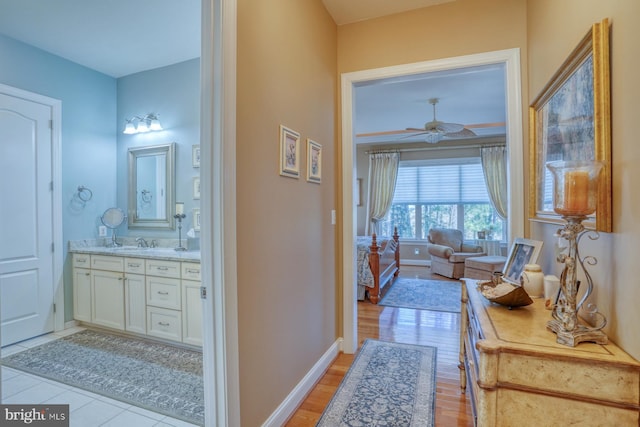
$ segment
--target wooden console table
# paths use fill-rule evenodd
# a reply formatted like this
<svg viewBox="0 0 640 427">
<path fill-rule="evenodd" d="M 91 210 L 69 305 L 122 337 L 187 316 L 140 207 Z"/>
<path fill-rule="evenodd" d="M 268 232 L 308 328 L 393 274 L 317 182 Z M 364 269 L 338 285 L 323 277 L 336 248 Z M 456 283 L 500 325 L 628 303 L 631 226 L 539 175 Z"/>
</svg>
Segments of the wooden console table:
<svg viewBox="0 0 640 427">
<path fill-rule="evenodd" d="M 556 335 L 546 329 L 546 323 L 551 317 L 551 312 L 545 309 L 543 299 L 535 299 L 532 305 L 511 310 L 488 301 L 478 292 L 476 280 L 462 279 L 462 307 L 460 343 L 460 386 L 465 391 L 468 378 L 473 410 L 477 426 L 486 427 L 579 425 L 583 426 L 640 426 L 640 363 L 611 342 L 606 345 L 582 343 L 573 348 L 556 343 Z"/>
</svg>

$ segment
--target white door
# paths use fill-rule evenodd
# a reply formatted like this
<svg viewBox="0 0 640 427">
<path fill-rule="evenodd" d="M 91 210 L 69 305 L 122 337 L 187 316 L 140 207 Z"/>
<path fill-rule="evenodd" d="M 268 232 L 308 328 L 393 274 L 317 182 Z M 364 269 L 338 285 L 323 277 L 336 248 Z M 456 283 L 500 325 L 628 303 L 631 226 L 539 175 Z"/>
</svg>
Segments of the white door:
<svg viewBox="0 0 640 427">
<path fill-rule="evenodd" d="M 0 93 L 0 281 L 1 345 L 4 346 L 52 331 L 54 327 L 53 301 L 54 295 L 53 215 L 52 133 L 51 126 L 53 118 L 51 107 L 38 103 Z"/>
</svg>

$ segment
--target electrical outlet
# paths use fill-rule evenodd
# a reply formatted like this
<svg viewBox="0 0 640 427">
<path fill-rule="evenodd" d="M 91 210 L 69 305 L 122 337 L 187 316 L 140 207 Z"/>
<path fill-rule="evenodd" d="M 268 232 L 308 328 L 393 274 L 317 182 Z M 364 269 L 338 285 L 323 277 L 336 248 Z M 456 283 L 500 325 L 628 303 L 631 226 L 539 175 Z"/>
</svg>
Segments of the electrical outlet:
<svg viewBox="0 0 640 427">
<path fill-rule="evenodd" d="M 99 226 L 98 229 L 99 233 L 99 237 L 106 237 L 107 235 L 107 230 L 106 226 Z"/>
<path fill-rule="evenodd" d="M 414 254 L 417 255 L 421 254 L 420 253 L 420 249 L 419 248 L 415 248 L 414 250 Z"/>
</svg>

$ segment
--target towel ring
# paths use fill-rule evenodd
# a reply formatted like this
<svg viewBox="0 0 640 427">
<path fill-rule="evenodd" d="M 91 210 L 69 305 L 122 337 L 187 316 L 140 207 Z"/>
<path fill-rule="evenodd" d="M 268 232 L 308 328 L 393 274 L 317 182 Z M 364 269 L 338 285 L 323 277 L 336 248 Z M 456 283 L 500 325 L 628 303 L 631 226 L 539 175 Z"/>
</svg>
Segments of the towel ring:
<svg viewBox="0 0 640 427">
<path fill-rule="evenodd" d="M 77 195 L 80 200 L 84 202 L 88 202 L 92 199 L 93 195 L 92 191 L 88 188 L 82 185 L 77 188 Z"/>
</svg>

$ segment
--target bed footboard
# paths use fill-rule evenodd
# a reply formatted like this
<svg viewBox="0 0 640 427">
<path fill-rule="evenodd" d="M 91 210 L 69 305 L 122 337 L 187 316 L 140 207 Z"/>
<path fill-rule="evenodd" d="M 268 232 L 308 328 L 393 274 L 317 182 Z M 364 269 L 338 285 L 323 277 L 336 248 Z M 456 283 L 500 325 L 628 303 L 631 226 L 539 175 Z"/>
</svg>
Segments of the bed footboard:
<svg viewBox="0 0 640 427">
<path fill-rule="evenodd" d="M 398 276 L 400 267 L 400 249 L 398 232 L 396 227 L 394 231 L 393 239 L 389 241 L 385 247 L 384 251 L 380 254 L 380 248 L 377 243 L 377 239 L 375 234 L 372 235 L 372 243 L 370 247 L 369 258 L 369 265 L 374 278 L 374 286 L 368 289 L 369 295 L 369 299 L 373 304 L 377 304 L 381 298 L 383 289 L 392 282 L 394 278 Z"/>
</svg>

